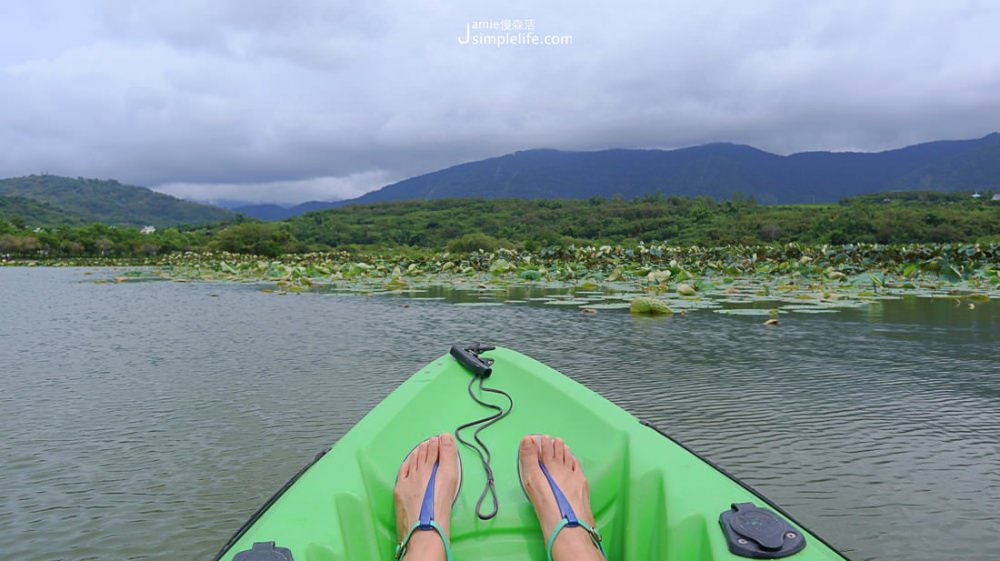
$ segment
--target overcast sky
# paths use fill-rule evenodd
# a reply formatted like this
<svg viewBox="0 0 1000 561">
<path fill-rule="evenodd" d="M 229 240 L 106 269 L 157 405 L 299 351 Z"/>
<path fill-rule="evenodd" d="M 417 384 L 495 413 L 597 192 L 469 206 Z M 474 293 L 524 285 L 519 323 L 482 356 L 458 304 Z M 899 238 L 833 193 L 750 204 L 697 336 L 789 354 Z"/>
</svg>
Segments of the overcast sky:
<svg viewBox="0 0 1000 561">
<path fill-rule="evenodd" d="M 345 2 L 334 0 L 34 0 L 0 3 L 0 178 L 37 173 L 117 179 L 198 200 L 231 199 L 287 203 L 352 197 L 400 179 L 467 161 L 533 148 L 596 149 L 615 147 L 671 148 L 716 141 L 739 142 L 780 153 L 820 149 L 881 150 L 934 139 L 980 137 L 1000 127 L 1000 1 L 761 0 L 620 2 L 420 0 Z M 539 44 L 474 44 L 502 40 Z"/>
</svg>

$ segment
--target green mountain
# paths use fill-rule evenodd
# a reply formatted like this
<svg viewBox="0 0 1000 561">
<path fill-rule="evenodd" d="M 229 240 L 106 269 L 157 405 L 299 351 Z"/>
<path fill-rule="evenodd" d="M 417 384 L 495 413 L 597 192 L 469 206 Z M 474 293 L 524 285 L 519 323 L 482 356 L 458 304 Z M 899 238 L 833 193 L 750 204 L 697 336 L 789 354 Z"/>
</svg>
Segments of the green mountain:
<svg viewBox="0 0 1000 561">
<path fill-rule="evenodd" d="M 0 218 L 27 226 L 60 225 L 78 225 L 86 223 L 81 217 L 49 204 L 20 196 L 0 196 Z"/>
<path fill-rule="evenodd" d="M 233 218 L 236 213 L 216 207 L 189 202 L 142 187 L 122 184 L 115 180 L 72 178 L 48 175 L 33 175 L 0 180 L 0 196 L 8 200 L 6 212 L 0 209 L 0 216 L 13 217 L 20 216 L 26 223 L 45 224 L 69 224 L 85 222 L 98 222 L 120 225 L 145 225 L 164 226 L 208 223 Z M 31 206 L 20 199 L 29 199 L 40 204 Z"/>
</svg>

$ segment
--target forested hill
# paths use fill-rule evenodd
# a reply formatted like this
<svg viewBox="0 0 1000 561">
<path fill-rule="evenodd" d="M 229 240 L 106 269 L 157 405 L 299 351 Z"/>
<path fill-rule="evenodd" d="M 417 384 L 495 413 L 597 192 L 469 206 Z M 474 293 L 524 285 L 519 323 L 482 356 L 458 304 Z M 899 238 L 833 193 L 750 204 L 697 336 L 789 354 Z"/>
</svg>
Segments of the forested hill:
<svg viewBox="0 0 1000 561">
<path fill-rule="evenodd" d="M 429 201 L 401 201 L 356 205 L 310 213 L 285 221 L 281 226 L 298 241 L 323 247 L 452 247 L 452 242 L 472 236 L 473 240 L 492 239 L 484 248 L 507 245 L 535 248 L 564 244 L 633 244 L 639 241 L 708 246 L 781 242 L 845 244 L 850 243 L 884 243 L 969 242 L 995 243 L 1000 240 L 1000 203 L 992 202 L 992 192 L 985 192 L 977 199 L 969 193 L 902 192 L 863 196 L 832 203 L 805 205 L 760 205 L 744 197 L 722 202 L 706 197 L 694 198 L 650 195 L 628 200 L 609 200 L 595 197 L 587 200 L 509 199 L 444 199 Z"/>
<path fill-rule="evenodd" d="M 80 217 L 50 204 L 19 196 L 0 196 L 0 218 L 19 225 L 28 226 L 71 225 L 81 225 L 87 222 Z"/>
<path fill-rule="evenodd" d="M 586 152 L 531 150 L 463 164 L 405 180 L 352 200 L 331 204 L 338 205 L 396 200 L 417 200 L 461 197 L 570 199 L 620 195 L 627 199 L 660 191 L 665 195 L 706 195 L 725 200 L 738 193 L 764 203 L 797 203 L 830 202 L 860 194 L 901 190 L 968 191 L 1000 188 L 1000 134 L 993 133 L 980 139 L 930 142 L 876 153 L 831 152 L 807 152 L 781 156 L 744 145 L 712 144 L 674 150 L 631 150 L 621 149 Z"/>
<path fill-rule="evenodd" d="M 33 175 L 24 177 L 0 179 L 0 196 L 6 200 L 5 207 L 26 222 L 45 224 L 58 224 L 92 222 L 123 225 L 146 225 L 163 226 L 185 224 L 200 224 L 219 221 L 235 217 L 236 213 L 216 207 L 189 202 L 142 187 L 122 184 L 117 181 L 64 177 L 49 175 Z M 29 205 L 23 199 L 29 199 L 41 204 Z"/>
</svg>

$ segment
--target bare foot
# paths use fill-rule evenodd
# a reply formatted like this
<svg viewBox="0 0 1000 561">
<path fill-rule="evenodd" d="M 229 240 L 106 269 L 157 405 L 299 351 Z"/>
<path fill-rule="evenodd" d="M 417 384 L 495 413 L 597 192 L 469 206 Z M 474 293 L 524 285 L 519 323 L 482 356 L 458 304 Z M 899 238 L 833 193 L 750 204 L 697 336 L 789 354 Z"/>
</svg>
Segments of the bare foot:
<svg viewBox="0 0 1000 561">
<path fill-rule="evenodd" d="M 412 451 L 400 467 L 394 491 L 397 535 L 397 544 L 403 540 L 412 526 L 418 522 L 424 496 L 435 462 L 438 462 L 434 494 L 434 520 L 444 533 L 445 539 L 450 539 L 450 524 L 451 510 L 458 492 L 460 480 L 457 446 L 453 437 L 447 432 L 424 441 Z M 403 559 L 408 561 L 441 560 L 446 559 L 444 542 L 435 530 L 416 530 L 411 536 Z"/>
<path fill-rule="evenodd" d="M 588 483 L 579 462 L 561 438 L 553 439 L 549 436 L 530 435 L 523 438 L 520 444 L 519 457 L 522 481 L 540 523 L 543 537 L 547 544 L 552 533 L 562 519 L 555 496 L 539 464 L 539 460 L 544 463 L 549 474 L 565 495 L 578 519 L 593 527 L 595 522 L 590 503 Z M 554 559 L 571 560 L 604 560 L 603 556 L 593 542 L 590 535 L 583 527 L 564 527 L 555 539 L 552 555 Z"/>
</svg>

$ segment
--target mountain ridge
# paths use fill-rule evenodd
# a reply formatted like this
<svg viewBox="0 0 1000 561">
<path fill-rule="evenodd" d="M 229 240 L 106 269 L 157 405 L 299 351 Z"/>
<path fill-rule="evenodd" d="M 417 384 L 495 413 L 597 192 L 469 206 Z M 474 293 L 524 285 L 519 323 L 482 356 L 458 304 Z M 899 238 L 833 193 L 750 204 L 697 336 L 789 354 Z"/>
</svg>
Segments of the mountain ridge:
<svg viewBox="0 0 1000 561">
<path fill-rule="evenodd" d="M 98 222 L 116 225 L 151 226 L 172 226 L 184 224 L 201 224 L 235 218 L 238 214 L 214 206 L 199 204 L 154 191 L 145 187 L 123 184 L 115 180 L 72 178 L 50 175 L 29 175 L 29 176 L 0 179 L 0 197 L 6 197 L 11 202 L 29 199 L 41 204 L 32 209 L 47 208 L 51 216 L 59 216 L 59 223 Z"/>
<path fill-rule="evenodd" d="M 449 198 L 542 198 L 565 199 L 620 196 L 630 198 L 652 194 L 692 196 L 706 195 L 723 200 L 738 194 L 768 204 L 833 202 L 843 198 L 870 193 L 915 190 L 960 191 L 1000 187 L 1000 133 L 994 132 L 976 139 L 938 140 L 875 152 L 810 150 L 781 156 L 749 145 L 726 142 L 717 142 L 669 150 L 615 148 L 587 151 L 569 151 L 550 148 L 527 149 L 477 161 L 465 162 L 399 181 L 353 199 L 334 201 L 310 201 L 290 208 L 240 207 L 250 217 L 283 219 L 313 210 L 386 201 Z"/>
<path fill-rule="evenodd" d="M 638 197 L 654 194 L 689 196 L 705 195 L 722 200 L 738 195 L 769 204 L 830 202 L 867 193 L 919 190 L 951 192 L 995 189 L 1000 186 L 1000 133 L 994 132 L 978 139 L 939 140 L 876 152 L 805 151 L 786 155 L 774 154 L 749 145 L 718 142 L 669 150 L 616 148 L 590 151 L 569 151 L 550 148 L 529 149 L 447 167 L 390 184 L 353 199 L 334 201 L 309 201 L 288 207 L 270 204 L 249 204 L 226 210 L 217 206 L 186 201 L 144 187 L 122 184 L 117 181 L 39 175 L 0 179 L 0 197 L 9 197 L 4 204 L 6 215 L 28 214 L 61 223 L 102 222 L 111 224 L 160 226 L 205 223 L 235 218 L 238 213 L 265 220 L 280 220 L 322 209 L 375 202 L 448 198 L 503 198 L 560 199 Z M 24 198 L 39 202 L 42 206 L 29 204 Z"/>
<path fill-rule="evenodd" d="M 526 150 L 473 162 L 467 162 L 397 182 L 354 199 L 332 202 L 330 207 L 390 200 L 413 200 L 456 197 L 586 198 L 595 195 L 609 197 L 619 194 L 627 198 L 661 191 L 666 195 L 707 195 L 723 199 L 739 193 L 765 203 L 833 202 L 841 198 L 867 193 L 918 188 L 951 191 L 1000 186 L 1000 133 L 995 132 L 976 139 L 934 141 L 876 152 L 809 151 L 780 156 L 748 145 L 729 143 L 713 143 L 670 150 L 616 148 L 596 151 Z"/>
</svg>

